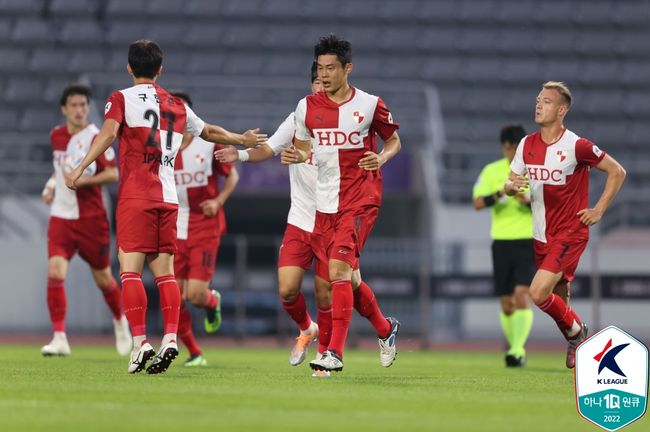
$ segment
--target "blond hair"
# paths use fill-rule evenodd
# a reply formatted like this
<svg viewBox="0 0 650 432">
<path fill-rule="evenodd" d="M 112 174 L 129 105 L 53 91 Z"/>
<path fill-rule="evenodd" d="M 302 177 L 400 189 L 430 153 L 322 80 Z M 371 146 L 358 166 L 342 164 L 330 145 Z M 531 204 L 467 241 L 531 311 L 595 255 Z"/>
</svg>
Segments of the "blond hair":
<svg viewBox="0 0 650 432">
<path fill-rule="evenodd" d="M 564 82 L 554 81 L 548 81 L 543 84 L 543 89 L 553 89 L 559 92 L 567 106 L 570 107 L 572 102 L 572 96 L 571 92 L 568 87 Z"/>
</svg>

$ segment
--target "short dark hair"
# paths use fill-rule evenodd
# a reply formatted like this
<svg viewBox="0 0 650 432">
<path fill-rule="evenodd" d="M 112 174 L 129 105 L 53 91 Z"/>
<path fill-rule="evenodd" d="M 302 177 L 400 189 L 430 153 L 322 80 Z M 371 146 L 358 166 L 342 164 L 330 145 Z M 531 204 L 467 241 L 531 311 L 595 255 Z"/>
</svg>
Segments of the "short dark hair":
<svg viewBox="0 0 650 432">
<path fill-rule="evenodd" d="M 181 99 L 191 108 L 193 107 L 193 104 L 189 94 L 181 90 L 173 90 L 169 93 L 173 96 L 177 97 Z"/>
<path fill-rule="evenodd" d="M 501 129 L 500 136 L 500 140 L 501 144 L 508 142 L 513 144 L 518 145 L 521 140 L 526 136 L 526 132 L 524 128 L 519 124 L 510 124 L 505 126 Z"/>
<path fill-rule="evenodd" d="M 130 66 L 134 76 L 137 78 L 154 78 L 159 69 L 162 64 L 163 58 L 163 52 L 157 43 L 150 40 L 142 39 L 134 42 L 129 46 L 128 57 L 128 63 Z"/>
<path fill-rule="evenodd" d="M 314 81 L 318 78 L 317 66 L 317 62 L 315 60 L 312 64 L 311 69 L 311 82 L 313 85 Z"/>
<path fill-rule="evenodd" d="M 342 65 L 344 66 L 352 62 L 352 52 L 351 43 L 348 41 L 340 38 L 333 34 L 321 37 L 318 42 L 314 47 L 314 52 L 315 60 L 317 60 L 320 55 L 334 54 Z"/>
<path fill-rule="evenodd" d="M 67 103 L 69 97 L 75 95 L 81 95 L 86 97 L 89 103 L 92 95 L 90 88 L 87 86 L 77 82 L 72 82 L 65 86 L 62 93 L 60 100 L 60 106 L 65 106 Z"/>
</svg>

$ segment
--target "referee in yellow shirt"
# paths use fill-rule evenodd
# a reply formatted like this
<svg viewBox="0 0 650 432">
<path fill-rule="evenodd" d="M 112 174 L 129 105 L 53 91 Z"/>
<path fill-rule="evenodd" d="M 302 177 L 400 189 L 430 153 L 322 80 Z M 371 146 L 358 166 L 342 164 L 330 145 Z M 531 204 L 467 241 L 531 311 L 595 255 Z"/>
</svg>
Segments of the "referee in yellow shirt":
<svg viewBox="0 0 650 432">
<path fill-rule="evenodd" d="M 491 236 L 493 240 L 492 251 L 495 293 L 500 299 L 501 306 L 500 319 L 502 329 L 510 347 L 505 357 L 506 367 L 523 367 L 526 362 L 525 345 L 533 323 L 533 313 L 529 306 L 529 285 L 535 273 L 535 266 L 532 233 L 532 217 L 529 194 L 521 194 L 511 197 L 506 196 L 503 191 L 503 186 L 510 173 L 510 164 L 520 141 L 525 137 L 526 133 L 522 125 L 507 125 L 501 129 L 500 139 L 504 157 L 485 166 L 482 170 L 473 188 L 473 203 L 477 210 L 492 208 Z"/>
</svg>

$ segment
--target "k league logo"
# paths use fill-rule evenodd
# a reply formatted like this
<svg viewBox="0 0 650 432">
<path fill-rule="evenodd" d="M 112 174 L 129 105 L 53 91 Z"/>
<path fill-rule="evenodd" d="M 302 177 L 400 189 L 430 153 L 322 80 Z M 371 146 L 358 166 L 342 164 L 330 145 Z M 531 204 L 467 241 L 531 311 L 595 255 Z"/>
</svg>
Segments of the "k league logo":
<svg viewBox="0 0 650 432">
<path fill-rule="evenodd" d="M 643 416 L 646 410 L 648 386 L 648 350 L 641 342 L 622 330 L 614 326 L 610 326 L 596 334 L 579 346 L 576 353 L 575 385 L 578 411 L 582 417 L 607 430 L 614 431 L 624 427 Z"/>
</svg>

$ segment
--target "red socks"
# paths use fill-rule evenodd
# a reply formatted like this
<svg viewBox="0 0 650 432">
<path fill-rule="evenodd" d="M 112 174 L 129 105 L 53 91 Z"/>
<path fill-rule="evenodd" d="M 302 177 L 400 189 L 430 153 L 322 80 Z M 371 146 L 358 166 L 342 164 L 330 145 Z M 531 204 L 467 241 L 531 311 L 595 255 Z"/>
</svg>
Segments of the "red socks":
<svg viewBox="0 0 650 432">
<path fill-rule="evenodd" d="M 374 293 L 365 282 L 361 282 L 360 286 L 354 292 L 354 307 L 360 315 L 366 318 L 373 326 L 379 338 L 385 339 L 390 334 L 390 324 L 379 308 Z"/>
<path fill-rule="evenodd" d="M 164 334 L 168 334 L 171 333 L 176 334 L 178 330 L 181 297 L 180 299 L 180 292 L 174 275 L 167 275 L 156 278 L 155 281 L 159 289 L 160 298 L 160 302 L 164 325 Z"/>
<path fill-rule="evenodd" d="M 192 321 L 191 314 L 188 308 L 186 307 L 185 302 L 181 302 L 178 329 L 178 336 L 189 351 L 191 357 L 201 355 L 201 350 L 195 338 L 192 327 Z"/>
<path fill-rule="evenodd" d="M 552 293 L 545 301 L 538 305 L 540 309 L 552 317 L 560 330 L 567 339 L 569 339 L 567 333 L 572 329 L 574 322 L 581 322 L 580 317 L 569 307 L 566 304 L 558 295 Z"/>
<path fill-rule="evenodd" d="M 124 311 L 130 326 L 133 337 L 140 336 L 145 336 L 146 332 L 146 323 L 147 295 L 141 279 L 141 274 L 134 272 L 125 272 L 120 274 L 122 285 L 122 299 L 124 307 Z"/>
<path fill-rule="evenodd" d="M 207 293 L 206 299 L 207 297 L 206 304 L 202 307 L 204 307 L 204 309 L 214 310 L 217 306 L 217 298 L 212 292 L 210 289 L 206 289 Z"/>
<path fill-rule="evenodd" d="M 305 298 L 301 291 L 294 300 L 289 302 L 282 300 L 282 305 L 284 309 L 298 326 L 301 331 L 307 330 L 311 324 L 311 318 L 307 310 Z"/>
<path fill-rule="evenodd" d="M 329 349 L 334 350 L 342 358 L 352 315 L 354 301 L 352 288 L 352 284 L 350 280 L 340 280 L 332 282 L 332 332 Z"/>
<path fill-rule="evenodd" d="M 64 280 L 52 278 L 48 278 L 47 283 L 47 304 L 50 315 L 52 326 L 54 332 L 65 332 L 65 320 L 67 304 L 64 286 Z"/>
<path fill-rule="evenodd" d="M 118 284 L 112 277 L 107 287 L 99 287 L 102 292 L 104 299 L 112 314 L 114 319 L 118 320 L 121 318 L 123 311 L 120 292 Z"/>
<path fill-rule="evenodd" d="M 331 339 L 332 331 L 332 307 L 333 306 L 329 305 L 325 307 L 318 306 L 317 321 L 319 326 L 318 345 L 318 352 L 323 353 L 327 350 Z"/>
</svg>

